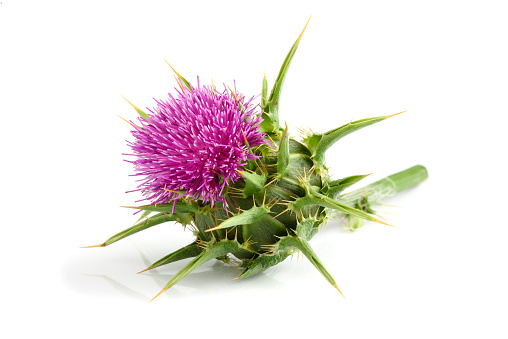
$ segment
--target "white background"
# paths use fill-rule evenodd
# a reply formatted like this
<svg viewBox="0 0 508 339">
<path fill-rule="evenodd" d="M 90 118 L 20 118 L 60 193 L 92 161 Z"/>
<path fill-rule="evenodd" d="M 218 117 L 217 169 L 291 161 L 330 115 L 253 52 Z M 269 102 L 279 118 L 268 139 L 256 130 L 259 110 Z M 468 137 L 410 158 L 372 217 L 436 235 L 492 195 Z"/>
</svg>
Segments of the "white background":
<svg viewBox="0 0 508 339">
<path fill-rule="evenodd" d="M 506 173 L 508 67 L 506 1 L 315 1 L 311 3 L 295 1 L 38 1 L 2 0 L 0 5 L 1 219 L 1 291 L 2 337 L 17 338 L 50 334 L 56 338 L 155 337 L 296 337 L 320 335 L 345 338 L 447 338 L 452 337 L 507 338 L 507 264 Z M 132 120 L 137 115 L 122 98 L 122 94 L 141 108 L 154 106 L 153 98 L 164 98 L 176 85 L 164 58 L 189 80 L 200 77 L 202 83 L 235 83 L 245 95 L 259 94 L 264 71 L 271 85 L 286 54 L 311 14 L 312 18 L 287 76 L 281 103 L 281 117 L 296 137 L 296 126 L 325 131 L 356 119 L 408 111 L 404 114 L 348 136 L 328 151 L 327 162 L 335 178 L 372 172 L 371 181 L 416 164 L 426 165 L 430 176 L 425 183 L 386 202 L 399 208 L 381 207 L 395 228 L 369 223 L 354 234 L 343 230 L 339 222 L 332 222 L 313 239 L 312 245 L 348 299 L 343 299 L 304 258 L 289 260 L 252 279 L 231 281 L 241 271 L 211 261 L 151 303 L 147 303 L 184 263 L 179 262 L 139 276 L 134 273 L 191 240 L 191 233 L 174 224 L 163 224 L 105 248 L 81 250 L 80 246 L 97 244 L 134 223 L 136 217 L 119 205 L 131 205 L 141 196 L 123 193 L 135 187 L 130 164 L 123 161 L 130 127 L 116 115 Z"/>
</svg>

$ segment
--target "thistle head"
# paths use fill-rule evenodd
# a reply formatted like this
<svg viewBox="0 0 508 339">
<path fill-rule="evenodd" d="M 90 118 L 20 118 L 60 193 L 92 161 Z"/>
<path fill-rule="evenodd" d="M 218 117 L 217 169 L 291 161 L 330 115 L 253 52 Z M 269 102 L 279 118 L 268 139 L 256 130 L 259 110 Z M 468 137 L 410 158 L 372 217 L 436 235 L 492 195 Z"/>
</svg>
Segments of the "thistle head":
<svg viewBox="0 0 508 339">
<path fill-rule="evenodd" d="M 267 142 L 259 128 L 261 119 L 252 98 L 248 100 L 241 94 L 224 86 L 224 90 L 219 90 L 214 86 L 200 86 L 198 80 L 198 87 L 189 89 L 182 85 L 175 96 L 169 94 L 169 99 L 157 101 L 157 106 L 151 109 L 147 119 L 140 117 L 138 126 L 131 132 L 134 138 L 134 142 L 128 142 L 134 153 L 136 160 L 127 160 L 135 165 L 136 176 L 141 176 L 141 183 L 135 191 L 141 191 L 145 198 L 155 204 L 168 203 L 183 197 L 187 199 L 212 204 L 216 201 L 225 202 L 222 192 L 225 186 L 233 183 L 240 178 L 239 169 L 246 165 L 248 160 L 257 158 L 249 149 Z"/>
</svg>

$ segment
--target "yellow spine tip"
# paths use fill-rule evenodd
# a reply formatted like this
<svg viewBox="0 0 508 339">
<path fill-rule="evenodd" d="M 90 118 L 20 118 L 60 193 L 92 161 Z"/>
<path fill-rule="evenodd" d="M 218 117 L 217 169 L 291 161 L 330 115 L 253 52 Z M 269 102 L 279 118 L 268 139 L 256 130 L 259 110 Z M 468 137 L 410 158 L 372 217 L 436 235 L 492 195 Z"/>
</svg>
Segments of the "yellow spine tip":
<svg viewBox="0 0 508 339">
<path fill-rule="evenodd" d="M 103 243 L 101 244 L 89 246 L 79 247 L 82 248 L 93 248 L 100 247 L 104 247 L 106 246 L 105 243 Z"/>
<path fill-rule="evenodd" d="M 389 224 L 377 219 L 372 220 L 375 221 L 375 222 L 383 224 L 388 226 L 396 228 L 395 227 L 395 226 Z"/>
<path fill-rule="evenodd" d="M 236 280 L 240 278 L 240 276 L 236 277 L 231 280 Z"/>
<path fill-rule="evenodd" d="M 339 286 L 335 285 L 334 286 L 344 298 L 345 299 L 346 299 L 344 295 L 338 287 Z"/>
<path fill-rule="evenodd" d="M 181 76 L 169 63 L 165 58 L 164 60 L 173 71 L 178 77 L 182 77 Z"/>
<path fill-rule="evenodd" d="M 163 288 L 156 296 L 152 298 L 149 302 L 151 302 L 167 290 L 167 288 Z"/>
<path fill-rule="evenodd" d="M 151 267 L 149 267 L 141 271 L 137 272 L 137 274 L 138 274 L 142 273 L 151 269 Z"/>
<path fill-rule="evenodd" d="M 309 23 L 311 18 L 313 17 L 311 16 L 310 16 L 306 24 L 299 37 L 300 40 L 303 35 L 307 27 L 308 23 Z"/>
<path fill-rule="evenodd" d="M 404 111 L 390 115 L 386 116 L 386 118 L 390 118 L 406 112 L 408 112 L 406 110 Z"/>
<path fill-rule="evenodd" d="M 138 110 L 138 108 L 131 102 L 123 96 L 121 97 L 128 102 L 135 110 Z"/>
</svg>

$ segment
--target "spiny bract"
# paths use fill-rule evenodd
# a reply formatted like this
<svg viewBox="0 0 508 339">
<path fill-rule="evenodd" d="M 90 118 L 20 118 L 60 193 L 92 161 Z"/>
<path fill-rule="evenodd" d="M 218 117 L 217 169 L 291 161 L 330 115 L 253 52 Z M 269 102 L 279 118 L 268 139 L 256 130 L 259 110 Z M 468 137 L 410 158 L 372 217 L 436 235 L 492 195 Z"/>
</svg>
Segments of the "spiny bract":
<svg viewBox="0 0 508 339">
<path fill-rule="evenodd" d="M 193 229 L 196 238 L 192 243 L 167 255 L 154 263 L 144 271 L 187 258 L 194 258 L 172 278 L 157 296 L 171 287 L 197 267 L 212 259 L 231 262 L 230 254 L 239 259 L 243 270 L 237 278 L 245 278 L 259 273 L 281 262 L 297 250 L 303 253 L 332 286 L 339 288 L 309 244 L 309 240 L 317 233 L 320 225 L 327 222 L 331 215 L 346 215 L 350 230 L 360 227 L 365 220 L 386 224 L 374 217 L 375 211 L 370 207 L 402 190 L 416 185 L 427 177 L 426 168 L 418 165 L 390 176 L 351 193 L 340 194 L 347 188 L 363 179 L 368 175 L 356 175 L 337 180 L 331 180 L 324 162 L 327 149 L 344 136 L 395 115 L 382 116 L 355 121 L 323 133 L 306 133 L 301 143 L 290 137 L 287 126 L 283 129 L 278 123 L 279 102 L 284 79 L 302 36 L 302 32 L 288 53 L 269 96 L 266 76 L 263 80 L 259 113 L 251 99 L 246 101 L 241 93 L 226 86 L 220 91 L 214 86 L 193 86 L 174 69 L 180 89 L 176 97 L 170 96 L 169 101 L 157 101 L 158 106 L 148 114 L 131 104 L 140 115 L 138 126 L 132 122 L 134 141 L 130 143 L 135 160 L 127 160 L 134 164 L 138 175 L 144 177 L 138 188 L 152 204 L 132 208 L 144 211 L 135 225 L 115 235 L 96 247 L 104 247 L 133 234 L 164 222 L 175 221 Z"/>
</svg>

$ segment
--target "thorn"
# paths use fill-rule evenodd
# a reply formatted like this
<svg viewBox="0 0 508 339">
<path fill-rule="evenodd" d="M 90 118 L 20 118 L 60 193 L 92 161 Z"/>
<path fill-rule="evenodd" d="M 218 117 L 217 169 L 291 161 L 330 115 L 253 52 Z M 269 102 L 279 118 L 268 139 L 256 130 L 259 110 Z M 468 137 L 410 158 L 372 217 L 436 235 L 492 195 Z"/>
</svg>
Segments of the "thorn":
<svg viewBox="0 0 508 339">
<path fill-rule="evenodd" d="M 404 113 L 407 111 L 404 111 L 397 113 L 387 116 L 385 116 L 386 119 L 389 118 L 393 117 L 400 114 Z"/>
<path fill-rule="evenodd" d="M 216 226 L 212 228 L 204 230 L 206 231 L 204 232 L 210 232 L 220 229 L 220 225 Z"/>
<path fill-rule="evenodd" d="M 249 144 L 247 139 L 243 131 L 243 129 L 241 129 L 242 135 L 244 139 L 245 144 L 248 148 L 249 146 Z"/>
<path fill-rule="evenodd" d="M 290 210 L 286 209 L 285 210 L 274 217 L 275 218 L 276 218 L 286 212 Z"/>
<path fill-rule="evenodd" d="M 119 207 L 126 208 L 135 209 L 139 209 L 139 207 L 133 206 L 121 206 Z"/>
<path fill-rule="evenodd" d="M 308 174 L 309 178 L 310 177 L 316 168 L 313 166 Z"/>
<path fill-rule="evenodd" d="M 168 189 L 164 187 L 164 190 L 167 191 L 178 194 L 182 193 L 181 192 L 173 190 Z"/>
<path fill-rule="evenodd" d="M 129 121 L 122 117 L 118 115 L 117 116 L 123 120 L 128 123 L 132 126 L 138 129 L 140 128 L 140 127 L 136 125 L 130 121 Z"/>
<path fill-rule="evenodd" d="M 181 76 L 169 63 L 165 58 L 164 60 L 169 66 L 178 77 L 182 77 Z"/>
<path fill-rule="evenodd" d="M 298 39 L 302 39 L 301 38 L 303 35 L 312 16 L 310 16 L 305 26 Z"/>
<path fill-rule="evenodd" d="M 374 218 L 373 222 L 374 221 L 388 226 L 396 228 L 395 227 L 395 226 L 389 224 Z"/>
<path fill-rule="evenodd" d="M 265 204 L 266 196 L 266 191 L 265 189 L 264 194 L 262 206 L 266 205 Z"/>
<path fill-rule="evenodd" d="M 345 299 L 346 299 L 344 295 L 340 290 L 337 285 L 334 285 L 334 286 L 340 293 L 344 298 Z"/>
<path fill-rule="evenodd" d="M 137 274 L 138 274 L 142 273 L 151 269 L 151 267 L 149 267 L 141 271 L 137 272 Z"/>
<path fill-rule="evenodd" d="M 175 79 L 175 80 L 179 86 L 183 94 L 184 90 L 184 89 L 181 83 L 174 74 L 173 75 Z"/>
<path fill-rule="evenodd" d="M 383 206 L 392 207 L 398 208 L 401 207 L 397 205 L 393 205 L 381 203 L 382 204 L 378 204 Z"/>
<path fill-rule="evenodd" d="M 234 97 L 237 102 L 238 100 L 238 99 L 234 92 L 233 92 L 229 86 L 226 87 L 230 90 L 231 93 Z"/>
<path fill-rule="evenodd" d="M 269 209 L 274 205 L 270 206 L 272 202 L 276 199 L 278 198 L 276 197 L 275 197 L 269 201 L 267 205 L 267 206 Z M 276 204 L 278 201 L 277 199 Z"/>
<path fill-rule="evenodd" d="M 125 99 L 123 100 L 125 100 L 136 110 L 140 109 L 137 107 L 127 99 L 123 96 L 121 97 Z"/>
<path fill-rule="evenodd" d="M 148 302 L 151 302 L 160 295 L 168 289 L 166 287 L 164 288 L 153 298 Z"/>
<path fill-rule="evenodd" d="M 270 185 L 278 179 L 276 178 L 274 178 L 274 179 L 269 182 L 269 183 L 264 186 L 264 188 L 265 188 Z"/>
<path fill-rule="evenodd" d="M 82 248 L 91 248 L 100 247 L 104 247 L 106 246 L 105 243 L 101 243 L 103 244 L 89 246 L 79 247 Z"/>
<path fill-rule="evenodd" d="M 234 278 L 231 280 L 236 280 L 240 278 L 240 276 L 238 276 Z"/>
</svg>

